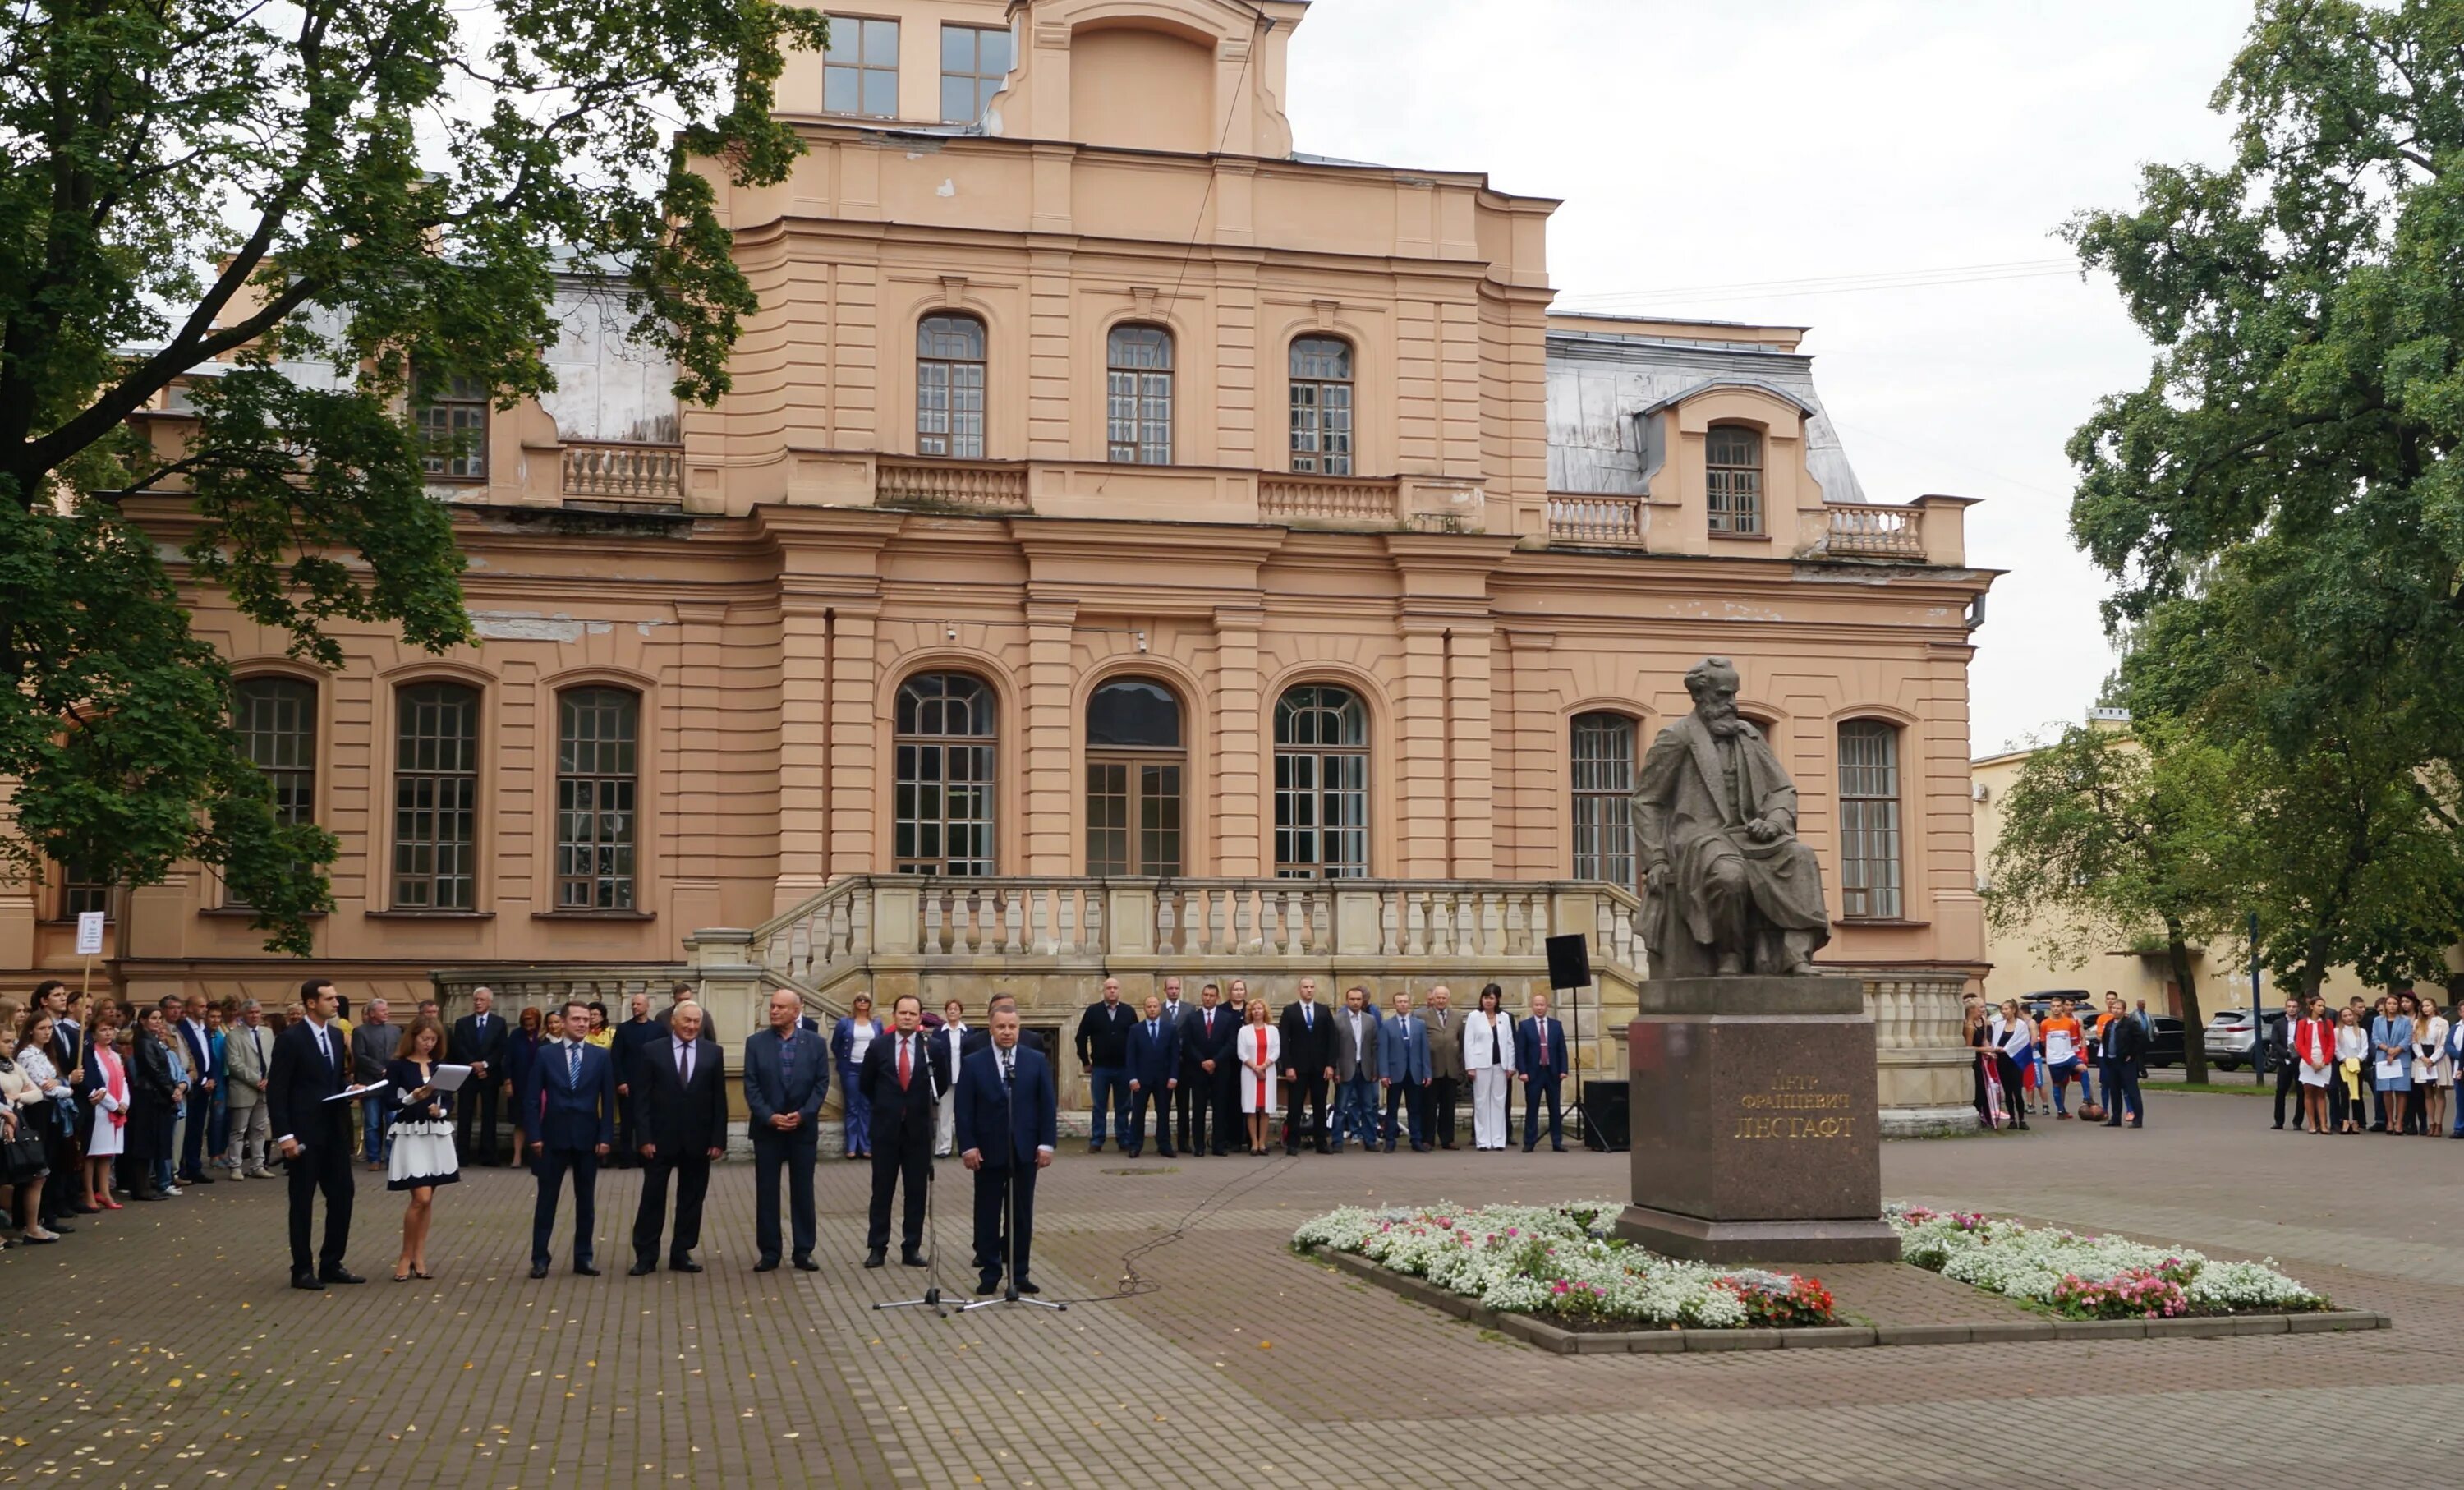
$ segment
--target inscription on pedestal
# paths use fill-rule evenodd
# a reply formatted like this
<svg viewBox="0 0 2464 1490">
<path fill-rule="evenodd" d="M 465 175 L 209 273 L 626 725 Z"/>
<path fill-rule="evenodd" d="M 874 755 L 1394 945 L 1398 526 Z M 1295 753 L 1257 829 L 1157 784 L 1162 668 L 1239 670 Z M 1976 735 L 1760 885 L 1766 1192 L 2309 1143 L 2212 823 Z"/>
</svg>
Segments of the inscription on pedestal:
<svg viewBox="0 0 2464 1490">
<path fill-rule="evenodd" d="M 1855 1137 L 1859 1127 L 1851 1107 L 1854 1095 L 1846 1090 L 1824 1090 L 1820 1077 L 1786 1076 L 1774 1078 L 1768 1091 L 1739 1095 L 1733 1139 L 1837 1140 Z"/>
</svg>

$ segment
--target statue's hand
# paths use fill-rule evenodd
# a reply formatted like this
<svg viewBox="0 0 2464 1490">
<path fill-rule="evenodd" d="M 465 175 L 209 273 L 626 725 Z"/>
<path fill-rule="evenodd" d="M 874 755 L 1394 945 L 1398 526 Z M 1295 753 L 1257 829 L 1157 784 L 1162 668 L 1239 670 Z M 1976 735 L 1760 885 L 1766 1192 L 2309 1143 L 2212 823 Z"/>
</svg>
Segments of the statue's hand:
<svg viewBox="0 0 2464 1490">
<path fill-rule="evenodd" d="M 1757 843 L 1771 843 L 1782 835 L 1781 827 L 1769 819 L 1757 817 L 1748 826 L 1749 837 Z"/>
<path fill-rule="evenodd" d="M 1649 865 L 1646 873 L 1646 887 L 1654 896 L 1666 894 L 1670 878 L 1670 866 L 1664 862 Z"/>
</svg>

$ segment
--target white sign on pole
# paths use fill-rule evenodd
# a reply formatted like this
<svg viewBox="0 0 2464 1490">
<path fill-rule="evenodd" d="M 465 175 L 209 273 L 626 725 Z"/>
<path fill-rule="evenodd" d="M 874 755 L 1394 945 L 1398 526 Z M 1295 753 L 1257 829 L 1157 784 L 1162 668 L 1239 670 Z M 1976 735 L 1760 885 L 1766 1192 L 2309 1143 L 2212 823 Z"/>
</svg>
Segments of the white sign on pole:
<svg viewBox="0 0 2464 1490">
<path fill-rule="evenodd" d="M 78 955 L 86 957 L 102 953 L 106 912 L 99 910 L 89 910 L 78 913 L 76 951 Z"/>
</svg>

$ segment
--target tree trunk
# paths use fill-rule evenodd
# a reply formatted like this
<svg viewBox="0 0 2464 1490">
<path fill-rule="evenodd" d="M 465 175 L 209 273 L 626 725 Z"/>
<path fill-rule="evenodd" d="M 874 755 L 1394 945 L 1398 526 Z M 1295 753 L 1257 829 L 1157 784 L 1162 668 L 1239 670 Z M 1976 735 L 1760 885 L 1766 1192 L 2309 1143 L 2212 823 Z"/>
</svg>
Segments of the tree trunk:
<svg viewBox="0 0 2464 1490">
<path fill-rule="evenodd" d="M 2166 926 L 2168 960 L 2179 995 L 2184 1027 L 2184 1051 L 2185 1082 L 2202 1085 L 2207 1079 L 2207 1063 L 2203 1034 L 2203 1020 L 2197 989 L 2191 974 L 2189 952 L 2181 925 L 2168 920 Z"/>
</svg>

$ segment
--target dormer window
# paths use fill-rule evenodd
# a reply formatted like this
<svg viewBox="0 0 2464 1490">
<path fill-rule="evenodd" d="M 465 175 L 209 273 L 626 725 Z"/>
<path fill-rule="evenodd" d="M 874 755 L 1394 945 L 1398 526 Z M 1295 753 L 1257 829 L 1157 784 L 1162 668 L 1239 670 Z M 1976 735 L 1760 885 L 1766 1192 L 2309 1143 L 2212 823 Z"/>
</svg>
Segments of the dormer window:
<svg viewBox="0 0 2464 1490">
<path fill-rule="evenodd" d="M 829 14 L 825 60 L 824 109 L 829 113 L 892 119 L 898 116 L 899 22 L 892 20 Z"/>
<path fill-rule="evenodd" d="M 1709 531 L 1714 534 L 1755 535 L 1763 534 L 1763 444 L 1760 432 L 1749 426 L 1711 425 L 1705 437 L 1705 484 Z"/>
<path fill-rule="evenodd" d="M 984 119 L 993 97 L 999 92 L 1012 64 L 1012 33 L 1007 28 L 983 28 L 946 24 L 941 29 L 940 118 L 944 123 L 973 124 Z"/>
</svg>

